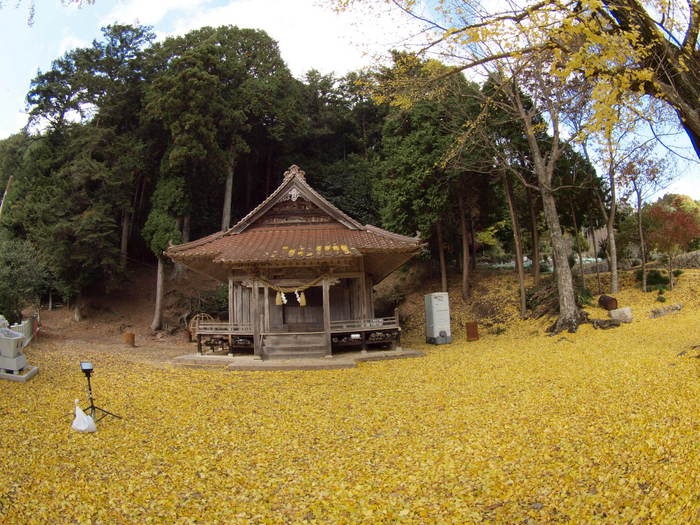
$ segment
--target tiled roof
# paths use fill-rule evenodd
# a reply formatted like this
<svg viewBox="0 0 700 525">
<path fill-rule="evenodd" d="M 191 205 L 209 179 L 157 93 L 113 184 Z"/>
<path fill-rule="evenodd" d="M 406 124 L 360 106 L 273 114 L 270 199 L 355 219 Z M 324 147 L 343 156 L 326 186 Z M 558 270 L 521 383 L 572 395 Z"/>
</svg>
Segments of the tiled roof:
<svg viewBox="0 0 700 525">
<path fill-rule="evenodd" d="M 298 228 L 293 227 L 273 228 L 252 228 L 238 234 L 232 233 L 210 236 L 206 242 L 197 241 L 168 250 L 168 254 L 177 260 L 183 260 L 191 258 L 210 258 L 212 262 L 238 264 L 268 262 L 290 263 L 305 261 L 316 261 L 356 257 L 370 253 L 400 253 L 415 252 L 419 246 L 418 240 L 389 233 L 371 226 L 361 230 L 351 230 L 341 225 L 332 225 Z"/>
<path fill-rule="evenodd" d="M 420 250 L 421 244 L 418 239 L 392 233 L 370 225 L 365 226 L 343 213 L 309 186 L 305 179 L 304 172 L 294 165 L 285 174 L 282 183 L 269 197 L 231 228 L 178 246 L 172 246 L 165 252 L 171 259 L 223 280 L 226 274 L 226 268 L 255 264 L 269 264 L 283 266 L 307 265 L 321 262 L 344 261 L 362 257 L 378 277 L 383 277 Z M 303 207 L 292 207 L 288 217 L 279 217 L 279 206 L 284 206 L 298 201 Z"/>
</svg>

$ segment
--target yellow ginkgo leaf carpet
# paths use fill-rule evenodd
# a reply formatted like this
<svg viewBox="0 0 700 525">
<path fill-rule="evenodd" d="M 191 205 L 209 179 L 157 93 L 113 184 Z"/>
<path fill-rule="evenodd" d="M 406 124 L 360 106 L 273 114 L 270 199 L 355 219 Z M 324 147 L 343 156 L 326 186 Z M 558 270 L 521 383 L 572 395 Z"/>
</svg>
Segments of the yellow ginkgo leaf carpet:
<svg viewBox="0 0 700 525">
<path fill-rule="evenodd" d="M 329 371 L 241 372 L 156 365 L 134 357 L 123 347 L 41 338 L 27 349 L 29 362 L 40 367 L 39 375 L 25 384 L 0 381 L 0 523 L 101 523 L 105 524 L 178 523 L 664 523 L 700 523 L 700 274 L 686 272 L 662 305 L 654 295 L 626 289 L 617 296 L 621 306 L 632 306 L 635 320 L 616 329 L 598 330 L 587 324 L 576 333 L 548 337 L 543 331 L 544 322 L 509 321 L 500 336 L 484 331 L 480 340 L 468 343 L 456 329 L 452 345 L 426 346 L 416 337 L 403 343 L 425 351 L 425 358 L 366 363 L 352 369 Z M 96 368 L 92 380 L 97 404 L 124 417 L 102 419 L 95 434 L 80 434 L 71 429 L 73 399 L 85 400 L 85 381 L 77 363 L 89 358 Z M 682 303 L 681 310 L 652 320 L 651 309 Z M 607 317 L 602 309 L 589 308 L 592 317 Z"/>
</svg>

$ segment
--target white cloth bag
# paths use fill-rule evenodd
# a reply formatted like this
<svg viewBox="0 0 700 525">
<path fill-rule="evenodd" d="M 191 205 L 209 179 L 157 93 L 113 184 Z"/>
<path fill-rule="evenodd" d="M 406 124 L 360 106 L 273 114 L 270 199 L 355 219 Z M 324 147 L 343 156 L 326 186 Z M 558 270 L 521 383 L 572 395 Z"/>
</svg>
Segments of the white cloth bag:
<svg viewBox="0 0 700 525">
<path fill-rule="evenodd" d="M 79 402 L 76 398 L 75 403 L 75 417 L 72 424 L 73 429 L 79 432 L 96 432 L 97 430 L 95 422 L 92 417 L 87 415 L 79 406 Z"/>
</svg>

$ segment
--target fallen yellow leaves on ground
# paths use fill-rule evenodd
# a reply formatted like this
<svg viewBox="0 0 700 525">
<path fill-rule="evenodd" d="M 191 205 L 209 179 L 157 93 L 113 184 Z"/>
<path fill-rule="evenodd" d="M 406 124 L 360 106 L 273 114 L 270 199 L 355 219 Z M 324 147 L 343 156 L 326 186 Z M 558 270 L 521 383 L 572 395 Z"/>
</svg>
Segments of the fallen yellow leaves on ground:
<svg viewBox="0 0 700 525">
<path fill-rule="evenodd" d="M 544 322 L 514 322 L 500 336 L 485 334 L 479 341 L 467 343 L 455 332 L 456 344 L 432 347 L 412 342 L 427 353 L 424 358 L 367 363 L 353 369 L 326 371 L 246 372 L 157 366 L 130 358 L 120 347 L 41 339 L 28 349 L 28 360 L 42 369 L 28 384 L 0 382 L 2 469 L 0 473 L 0 523 L 401 523 L 700 523 L 700 361 L 693 346 L 700 344 L 698 295 L 700 275 L 684 275 L 677 289 L 666 294 L 669 302 L 685 303 L 681 312 L 651 320 L 647 312 L 657 306 L 653 295 L 627 290 L 618 295 L 621 306 L 633 305 L 635 322 L 605 332 L 585 325 L 576 334 L 543 335 Z M 80 434 L 71 430 L 73 398 L 85 399 L 85 380 L 77 364 L 86 358 L 94 362 L 93 386 L 97 404 L 124 417 L 100 420 L 97 434 Z M 589 309 L 599 318 L 603 310 Z"/>
</svg>

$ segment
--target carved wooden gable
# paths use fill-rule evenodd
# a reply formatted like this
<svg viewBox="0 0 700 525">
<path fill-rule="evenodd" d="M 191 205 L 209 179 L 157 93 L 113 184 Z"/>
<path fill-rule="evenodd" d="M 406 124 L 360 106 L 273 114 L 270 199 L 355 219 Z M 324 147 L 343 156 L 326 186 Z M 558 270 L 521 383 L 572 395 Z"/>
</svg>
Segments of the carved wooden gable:
<svg viewBox="0 0 700 525">
<path fill-rule="evenodd" d="M 329 224 L 340 224 L 349 229 L 355 230 L 363 228 L 359 223 L 339 210 L 309 186 L 305 178 L 305 173 L 295 165 L 285 172 L 282 184 L 262 203 L 234 226 L 228 233 L 238 234 L 249 228 L 274 228 L 288 226 L 302 227 Z"/>
<path fill-rule="evenodd" d="M 255 227 L 276 227 L 288 225 L 299 226 L 317 224 L 324 224 L 336 222 L 329 214 L 314 203 L 308 200 L 293 186 L 287 195 L 281 196 L 281 199 L 276 203 L 261 217 L 250 226 Z"/>
</svg>

